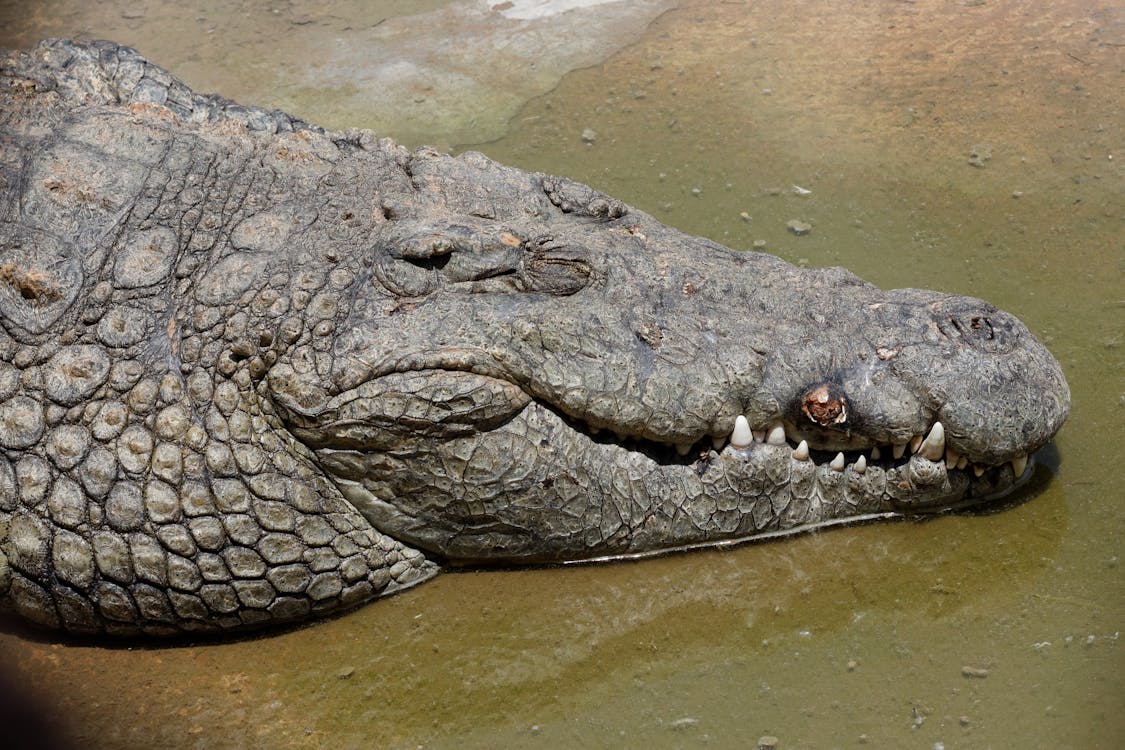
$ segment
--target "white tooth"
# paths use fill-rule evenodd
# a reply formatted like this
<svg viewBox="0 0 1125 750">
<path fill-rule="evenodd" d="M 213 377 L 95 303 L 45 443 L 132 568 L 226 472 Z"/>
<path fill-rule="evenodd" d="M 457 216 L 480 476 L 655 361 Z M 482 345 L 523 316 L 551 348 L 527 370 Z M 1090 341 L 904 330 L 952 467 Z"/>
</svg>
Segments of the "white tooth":
<svg viewBox="0 0 1125 750">
<path fill-rule="evenodd" d="M 717 451 L 722 450 L 726 441 L 726 438 L 722 436 L 712 436 L 712 442 L 713 448 Z"/>
<path fill-rule="evenodd" d="M 915 435 L 911 440 L 909 444 L 911 453 L 915 455 L 918 451 L 924 439 L 923 435 Z"/>
<path fill-rule="evenodd" d="M 959 454 L 950 446 L 947 445 L 945 451 L 945 459 L 948 469 L 955 469 L 960 458 Z"/>
<path fill-rule="evenodd" d="M 966 456 L 960 456 L 957 462 L 957 466 L 955 467 L 959 470 L 962 470 L 966 468 L 969 462 Z"/>
<path fill-rule="evenodd" d="M 871 451 L 871 456 L 872 460 L 879 460 L 881 457 L 881 452 L 878 446 L 874 446 Z"/>
<path fill-rule="evenodd" d="M 758 443 L 764 443 L 766 434 L 765 431 L 754 430 L 752 432 L 754 441 Z"/>
<path fill-rule="evenodd" d="M 802 440 L 792 454 L 794 459 L 800 461 L 805 461 L 809 459 L 809 449 L 806 441 Z"/>
<path fill-rule="evenodd" d="M 861 474 L 865 473 L 867 467 L 867 463 L 865 455 L 860 455 L 859 457 L 853 465 L 854 472 Z"/>
<path fill-rule="evenodd" d="M 692 444 L 688 443 L 677 443 L 675 447 L 678 455 L 683 456 L 687 455 L 691 448 Z"/>
<path fill-rule="evenodd" d="M 921 445 L 919 451 L 924 458 L 935 462 L 941 459 L 945 452 L 944 428 L 940 422 L 935 422 L 929 434 Z"/>
<path fill-rule="evenodd" d="M 894 443 L 892 449 L 893 456 L 896 460 L 902 458 L 905 452 L 906 444 L 904 443 Z"/>
<path fill-rule="evenodd" d="M 753 438 L 748 422 L 744 415 L 739 415 L 736 419 L 734 429 L 730 437 L 730 442 L 733 448 L 745 448 L 749 446 Z"/>
<path fill-rule="evenodd" d="M 771 427 L 766 438 L 766 443 L 772 445 L 780 446 L 786 444 L 785 432 L 782 423 L 776 422 Z"/>
<path fill-rule="evenodd" d="M 846 466 L 845 458 L 842 452 L 837 454 L 835 458 L 829 464 L 832 469 L 838 472 L 842 472 Z"/>
<path fill-rule="evenodd" d="M 975 476 L 979 478 L 986 470 L 986 468 L 982 466 L 974 464 L 973 467 L 973 472 Z"/>
<path fill-rule="evenodd" d="M 1023 455 L 1011 460 L 1015 478 L 1019 479 L 1023 474 L 1026 469 L 1028 462 L 1028 455 Z"/>
</svg>

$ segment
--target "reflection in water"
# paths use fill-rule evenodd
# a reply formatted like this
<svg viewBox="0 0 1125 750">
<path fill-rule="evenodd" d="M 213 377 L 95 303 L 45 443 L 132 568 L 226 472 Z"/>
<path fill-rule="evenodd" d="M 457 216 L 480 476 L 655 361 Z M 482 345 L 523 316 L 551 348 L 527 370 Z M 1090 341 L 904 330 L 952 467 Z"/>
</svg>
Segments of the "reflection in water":
<svg viewBox="0 0 1125 750">
<path fill-rule="evenodd" d="M 742 548 L 607 566 L 449 574 L 400 596 L 311 627 L 253 640 L 127 650 L 0 632 L 0 661 L 20 680 L 43 686 L 85 746 L 104 747 L 626 747 L 744 746 L 769 733 L 785 747 L 1114 747 L 1125 744 L 1120 544 L 1125 525 L 1116 466 L 1120 459 L 1122 216 L 1120 45 L 1125 33 L 1121 10 L 1076 2 L 885 4 L 843 9 L 836 2 L 682 3 L 606 62 L 569 74 L 551 93 L 525 103 L 505 138 L 478 147 L 500 160 L 588 181 L 681 228 L 811 265 L 841 264 L 882 287 L 923 286 L 982 296 L 1022 317 L 1063 362 L 1074 394 L 1074 411 L 1046 465 L 1058 475 L 1029 489 L 1030 500 L 999 513 L 857 527 Z M 388 135 L 448 143 L 489 141 L 507 114 L 473 131 L 472 96 L 461 115 L 426 93 L 365 112 L 361 87 L 342 73 L 325 89 L 292 84 L 302 66 L 315 78 L 333 48 L 361 50 L 401 5 L 392 3 L 178 4 L 148 2 L 0 5 L 0 44 L 52 35 L 110 36 L 134 44 L 196 85 L 258 104 L 281 104 L 318 123 L 375 125 Z M 797 238 L 785 226 L 793 218 L 812 225 L 811 233 Z M 432 44 L 415 54 L 441 61 L 450 49 Z M 597 8 L 580 23 L 572 27 L 599 29 Z M 495 70 L 496 81 L 519 79 L 520 70 Z M 421 34 L 424 18 L 396 22 Z M 449 13 L 449 2 L 413 9 Z"/>
</svg>

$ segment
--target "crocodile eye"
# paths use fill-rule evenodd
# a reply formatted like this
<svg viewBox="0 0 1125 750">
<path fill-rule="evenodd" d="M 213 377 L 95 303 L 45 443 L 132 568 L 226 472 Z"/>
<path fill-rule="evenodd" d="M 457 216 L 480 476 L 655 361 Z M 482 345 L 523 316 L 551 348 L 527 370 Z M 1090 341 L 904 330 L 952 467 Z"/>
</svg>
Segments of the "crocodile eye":
<svg viewBox="0 0 1125 750">
<path fill-rule="evenodd" d="M 556 243 L 549 235 L 530 240 L 512 230 L 495 227 L 484 228 L 460 225 L 435 226 L 403 222 L 388 235 L 377 249 L 373 271 L 375 279 L 395 296 L 419 298 L 443 289 L 461 293 L 493 293 L 538 292 L 562 296 L 573 294 L 589 284 L 594 273 L 584 248 Z"/>
<path fill-rule="evenodd" d="M 424 296 L 433 292 L 441 285 L 441 272 L 450 259 L 449 250 L 441 254 L 396 257 L 389 254 L 382 255 L 375 264 L 375 276 L 382 285 L 397 296 L 412 297 Z"/>
<path fill-rule="evenodd" d="M 544 244 L 529 251 L 522 266 L 521 280 L 528 291 L 538 291 L 560 296 L 571 295 L 586 287 L 593 277 L 592 267 L 587 259 L 585 250 L 575 246 L 556 246 Z"/>
</svg>

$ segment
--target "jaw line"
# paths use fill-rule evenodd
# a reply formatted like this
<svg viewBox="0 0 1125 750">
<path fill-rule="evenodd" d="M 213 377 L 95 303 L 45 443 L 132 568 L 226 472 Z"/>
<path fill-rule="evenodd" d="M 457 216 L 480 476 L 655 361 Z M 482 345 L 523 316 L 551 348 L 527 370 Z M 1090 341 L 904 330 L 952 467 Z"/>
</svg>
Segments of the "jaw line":
<svg viewBox="0 0 1125 750">
<path fill-rule="evenodd" d="M 551 413 L 569 430 L 594 443 L 616 447 L 628 454 L 640 454 L 655 466 L 669 467 L 677 465 L 697 471 L 702 461 L 714 458 L 714 453 L 725 453 L 729 443 L 729 436 L 718 446 L 712 445 L 713 438 L 706 434 L 689 445 L 687 452 L 678 454 L 676 443 L 670 440 L 659 440 L 616 431 L 612 428 L 595 429 L 587 416 L 570 414 L 548 399 L 533 393 L 524 379 L 514 374 L 512 368 L 486 350 L 478 347 L 448 347 L 409 353 L 394 360 L 386 360 L 378 366 L 363 362 L 367 374 L 363 381 L 346 390 L 352 390 L 365 382 L 394 373 L 429 370 L 469 373 L 504 381 L 522 390 L 534 404 Z M 845 457 L 845 464 L 850 471 L 856 455 L 869 455 L 873 447 L 881 447 L 889 457 L 890 446 L 875 439 L 863 436 L 848 436 L 849 445 L 819 443 L 810 445 L 810 450 L 820 453 L 847 452 L 852 458 Z M 790 421 L 779 417 L 773 424 L 783 425 L 788 446 L 793 450 L 803 435 Z M 1003 495 L 1021 483 L 1013 482 L 1011 486 L 993 495 Z M 1006 463 L 985 467 L 986 472 L 1002 468 Z M 820 455 L 814 457 L 818 465 L 827 461 L 828 457 Z M 899 464 L 897 460 L 887 462 L 884 457 L 885 469 Z M 972 473 L 969 467 L 962 469 L 948 469 L 950 473 L 957 471 Z M 341 393 L 333 401 L 345 395 Z M 909 449 L 905 457 L 909 461 Z"/>
<path fill-rule="evenodd" d="M 612 562 L 638 561 L 708 549 L 725 550 L 752 544 L 768 542 L 836 527 L 855 526 L 891 520 L 905 521 L 912 520 L 925 520 L 991 504 L 1011 495 L 1028 484 L 1033 473 L 1033 461 L 1029 461 L 1028 470 L 1010 487 L 988 496 L 964 498 L 952 504 L 929 506 L 901 507 L 894 510 L 868 513 L 849 517 L 833 518 L 783 529 L 767 531 L 739 537 L 692 543 L 665 548 L 563 561 L 559 564 L 566 566 L 578 566 Z"/>
<path fill-rule="evenodd" d="M 693 450 L 684 456 L 676 456 L 673 446 L 630 436 L 618 440 L 610 430 L 592 430 L 578 419 L 569 416 L 543 400 L 533 398 L 521 413 L 532 408 L 537 408 L 550 415 L 576 438 L 612 451 L 614 466 L 623 466 L 638 458 L 647 462 L 651 470 L 704 472 L 711 462 L 720 459 L 749 463 L 749 450 L 767 447 L 793 452 L 794 446 L 787 441 L 785 446 L 764 446 L 757 440 L 746 448 L 736 448 L 728 443 L 719 449 L 708 446 L 698 451 Z M 936 500 L 929 505 L 897 501 L 891 515 L 930 514 L 995 501 L 1023 486 L 1032 474 L 1035 462 L 1031 455 L 1022 474 L 997 491 L 975 496 L 968 493 L 954 500 Z M 924 460 L 912 453 L 908 447 L 901 459 L 880 459 L 881 470 L 902 469 L 914 459 Z M 829 463 L 828 455 L 834 452 L 811 449 L 817 452 L 808 460 L 818 468 Z M 969 467 L 962 469 L 945 468 L 949 475 L 960 474 L 968 476 L 970 487 L 976 478 Z M 1010 465 L 1006 463 L 990 467 L 985 471 L 1002 471 Z M 847 459 L 844 471 L 854 471 L 854 460 Z M 665 461 L 653 456 L 656 451 L 662 452 Z M 945 462 L 942 457 L 930 463 Z M 865 455 L 869 450 L 861 450 L 858 454 Z M 857 450 L 848 450 L 854 456 Z"/>
</svg>

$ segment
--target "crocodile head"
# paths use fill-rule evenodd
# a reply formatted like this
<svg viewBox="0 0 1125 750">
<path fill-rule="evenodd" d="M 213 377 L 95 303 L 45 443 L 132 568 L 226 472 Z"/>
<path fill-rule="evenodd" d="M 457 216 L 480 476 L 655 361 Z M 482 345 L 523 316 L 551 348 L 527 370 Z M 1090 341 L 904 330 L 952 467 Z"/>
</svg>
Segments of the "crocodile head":
<svg viewBox="0 0 1125 750">
<path fill-rule="evenodd" d="M 338 610 L 427 580 L 443 561 L 559 561 L 635 555 L 770 535 L 862 518 L 941 509 L 1005 494 L 1027 474 L 1029 455 L 1050 440 L 1069 411 L 1069 390 L 1056 362 L 1019 321 L 979 300 L 916 290 L 881 291 L 840 269 L 804 270 L 767 255 L 733 251 L 677 231 L 577 183 L 502 167 L 475 153 L 453 157 L 404 149 L 365 131 L 327 132 L 284 115 L 197 94 L 126 47 L 51 39 L 31 52 L 0 56 L 0 107 L 14 125 L 0 134 L 0 611 L 12 607 L 30 622 L 87 633 L 156 634 L 254 627 Z"/>
<path fill-rule="evenodd" d="M 1069 411 L 1069 391 L 1057 362 L 1019 320 L 981 300 L 913 289 L 883 292 L 842 269 L 801 269 L 768 255 L 735 251 L 677 232 L 582 185 L 502 167 L 474 153 L 454 158 L 421 150 L 406 165 L 413 191 L 382 200 L 383 221 L 355 256 L 353 279 L 327 311 L 306 313 L 312 333 L 273 364 L 262 383 L 285 423 L 347 497 L 379 530 L 449 561 L 553 561 L 625 556 L 761 536 L 873 516 L 947 508 L 1004 494 L 1028 474 L 1029 456 L 1053 437 Z"/>
</svg>

